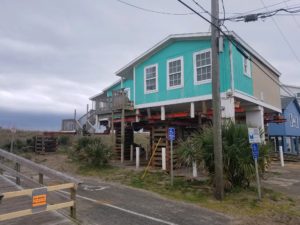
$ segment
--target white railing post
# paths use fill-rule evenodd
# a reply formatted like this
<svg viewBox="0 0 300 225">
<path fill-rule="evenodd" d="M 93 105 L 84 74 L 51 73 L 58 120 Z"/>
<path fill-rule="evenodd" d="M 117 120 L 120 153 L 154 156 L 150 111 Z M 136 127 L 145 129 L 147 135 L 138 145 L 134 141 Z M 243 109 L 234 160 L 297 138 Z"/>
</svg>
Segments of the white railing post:
<svg viewBox="0 0 300 225">
<path fill-rule="evenodd" d="M 166 148 L 162 148 L 162 170 L 164 170 L 165 172 L 166 168 Z"/>
<path fill-rule="evenodd" d="M 193 176 L 194 178 L 197 177 L 197 164 L 195 160 L 192 164 L 193 170 Z"/>
<path fill-rule="evenodd" d="M 284 161 L 283 148 L 282 146 L 279 146 L 279 152 L 280 158 L 281 166 L 284 167 Z"/>
<path fill-rule="evenodd" d="M 136 147 L 136 169 L 139 169 L 140 163 L 140 147 Z"/>
</svg>

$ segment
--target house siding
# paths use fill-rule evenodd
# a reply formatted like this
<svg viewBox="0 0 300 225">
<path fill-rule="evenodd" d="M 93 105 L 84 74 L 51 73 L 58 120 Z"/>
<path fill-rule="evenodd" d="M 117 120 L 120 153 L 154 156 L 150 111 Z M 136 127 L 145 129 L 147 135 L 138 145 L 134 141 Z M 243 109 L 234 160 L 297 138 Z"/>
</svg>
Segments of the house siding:
<svg viewBox="0 0 300 225">
<path fill-rule="evenodd" d="M 212 91 L 211 83 L 207 83 L 198 85 L 194 84 L 194 74 L 193 55 L 194 53 L 202 50 L 209 49 L 211 45 L 209 40 L 187 40 L 185 41 L 177 41 L 170 44 L 135 67 L 135 85 L 136 89 L 135 94 L 135 105 L 167 101 L 176 99 L 189 98 L 198 96 L 211 95 Z M 178 57 L 183 57 L 184 63 L 184 87 L 170 90 L 167 89 L 167 61 Z M 230 59 L 228 43 L 225 41 L 224 53 L 220 53 L 220 80 L 221 84 L 220 86 L 221 92 L 224 92 L 231 88 L 230 81 L 231 81 L 230 74 L 231 74 L 230 67 Z M 157 63 L 158 67 L 158 91 L 154 93 L 145 94 L 144 85 L 144 68 Z"/>
<path fill-rule="evenodd" d="M 234 86 L 236 90 L 240 91 L 249 95 L 253 96 L 253 78 L 252 80 L 253 74 L 253 69 L 252 62 L 250 62 L 250 69 L 251 75 L 250 77 L 244 74 L 243 61 L 243 55 L 237 50 L 235 46 L 232 46 L 232 53 L 234 69 Z"/>
<path fill-rule="evenodd" d="M 298 122 L 299 124 L 300 122 L 299 119 L 300 115 L 298 109 L 297 109 L 295 104 L 292 100 L 291 102 L 283 111 L 283 115 L 286 120 L 284 123 L 277 124 L 275 123 L 271 123 L 269 126 L 268 131 L 270 136 L 300 136 L 300 124 L 299 125 L 299 127 L 291 127 L 290 115 L 291 113 L 295 116 L 293 117 L 298 117 Z"/>
</svg>

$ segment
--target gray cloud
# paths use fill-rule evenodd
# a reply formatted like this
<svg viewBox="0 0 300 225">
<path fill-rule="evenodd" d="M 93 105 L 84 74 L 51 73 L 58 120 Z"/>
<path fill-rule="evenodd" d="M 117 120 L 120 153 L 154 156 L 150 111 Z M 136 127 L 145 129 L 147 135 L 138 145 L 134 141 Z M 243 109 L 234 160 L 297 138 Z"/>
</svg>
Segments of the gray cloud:
<svg viewBox="0 0 300 225">
<path fill-rule="evenodd" d="M 89 97 L 99 92 L 106 86 L 119 79 L 113 75 L 118 69 L 168 35 L 174 33 L 205 32 L 209 30 L 209 25 L 196 15 L 184 16 L 168 16 L 144 12 L 124 5 L 115 0 L 28 0 L 24 1 L 12 0 L 2 0 L 0 11 L 0 108 L 5 110 L 47 113 L 71 113 L 75 107 L 83 114 Z M 282 73 L 281 81 L 300 85 L 299 64 L 276 29 L 271 19 L 252 23 L 237 23 L 225 22 L 229 29 L 234 30 Z M 125 0 L 131 3 L 155 10 L 181 13 L 189 11 L 174 0 Z M 298 43 L 300 36 L 300 29 L 290 16 L 277 16 L 276 20 L 293 47 L 295 52 L 300 56 L 300 47 Z M 260 0 L 256 0 L 244 2 L 235 0 L 225 1 L 226 13 L 241 12 L 262 7 Z M 209 1 L 200 1 L 209 10 Z M 274 4 L 274 0 L 264 0 L 267 5 Z M 287 3 L 291 5 L 299 3 L 294 0 Z M 198 8 L 191 1 L 185 0 L 195 8 Z M 300 22 L 300 17 L 295 18 Z"/>
</svg>

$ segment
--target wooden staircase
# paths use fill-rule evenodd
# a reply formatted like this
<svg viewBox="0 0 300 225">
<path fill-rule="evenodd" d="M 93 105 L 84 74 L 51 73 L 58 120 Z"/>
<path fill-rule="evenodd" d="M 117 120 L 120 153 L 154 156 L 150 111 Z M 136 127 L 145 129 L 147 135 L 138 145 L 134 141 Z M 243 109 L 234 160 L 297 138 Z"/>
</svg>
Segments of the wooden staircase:
<svg viewBox="0 0 300 225">
<path fill-rule="evenodd" d="M 153 126 L 152 128 L 151 137 L 152 147 L 151 152 L 153 152 L 157 146 L 152 162 L 152 166 L 158 168 L 162 168 L 162 147 L 166 148 L 166 161 L 167 170 L 171 169 L 170 168 L 170 143 L 167 138 L 168 134 L 168 128 L 170 128 L 166 125 L 162 125 L 158 126 Z M 175 169 L 177 161 L 176 150 L 177 143 L 175 140 L 173 143 L 173 152 L 174 150 L 173 159 L 173 163 Z"/>
<path fill-rule="evenodd" d="M 133 145 L 133 128 L 131 127 L 126 127 L 125 130 L 125 137 L 124 154 L 124 160 L 130 160 L 130 147 L 132 143 Z M 116 128 L 115 146 L 114 155 L 114 159 L 117 160 L 121 160 L 121 130 L 120 128 Z"/>
</svg>

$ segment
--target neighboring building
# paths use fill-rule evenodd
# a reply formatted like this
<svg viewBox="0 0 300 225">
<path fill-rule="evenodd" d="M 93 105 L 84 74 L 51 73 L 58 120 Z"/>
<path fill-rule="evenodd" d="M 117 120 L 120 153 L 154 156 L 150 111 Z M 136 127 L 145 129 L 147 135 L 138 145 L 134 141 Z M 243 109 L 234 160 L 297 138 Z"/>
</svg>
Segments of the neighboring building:
<svg viewBox="0 0 300 225">
<path fill-rule="evenodd" d="M 285 122 L 276 124 L 277 123 L 270 123 L 268 127 L 268 133 L 270 138 L 274 143 L 278 152 L 280 146 L 282 146 L 284 153 L 297 154 L 299 155 L 300 133 L 299 121 L 300 117 L 300 107 L 298 102 L 295 97 L 285 97 L 281 99 L 282 105 L 282 114 L 284 119 L 285 117 Z"/>
<path fill-rule="evenodd" d="M 300 100 L 300 86 L 290 85 L 285 84 L 281 84 L 281 86 L 280 93 L 282 97 L 296 97 L 299 102 Z"/>
<path fill-rule="evenodd" d="M 96 131 L 100 126 L 106 126 L 108 130 L 115 130 L 116 135 L 115 144 L 116 152 L 122 160 L 128 158 L 132 142 L 131 133 L 135 130 L 141 129 L 151 131 L 150 145 L 153 149 L 158 144 L 159 148 L 166 147 L 168 153 L 169 143 L 166 138 L 168 127 L 176 127 L 177 138 L 185 138 L 191 131 L 200 127 L 206 123 L 211 123 L 212 112 L 211 58 L 210 33 L 196 33 L 194 34 L 187 34 L 171 35 L 166 38 L 119 70 L 116 74 L 122 79 L 107 88 L 101 93 L 92 97 L 95 122 L 94 126 Z M 263 129 L 265 115 L 271 116 L 281 112 L 280 89 L 278 85 L 280 73 L 268 62 L 239 37 L 232 32 L 227 34 L 237 43 L 247 50 L 249 56 L 256 64 L 252 63 L 248 58 L 244 57 L 238 49 L 227 40 L 223 41 L 223 50 L 219 53 L 220 67 L 222 118 L 245 123 Z M 158 150 L 157 157 L 157 162 L 161 154 Z M 259 68 L 263 68 L 264 72 Z"/>
</svg>

